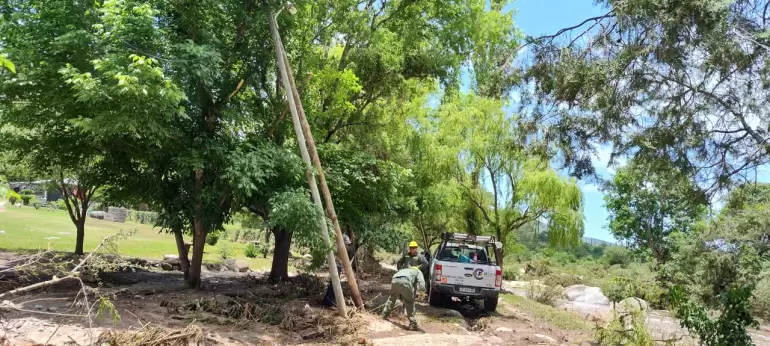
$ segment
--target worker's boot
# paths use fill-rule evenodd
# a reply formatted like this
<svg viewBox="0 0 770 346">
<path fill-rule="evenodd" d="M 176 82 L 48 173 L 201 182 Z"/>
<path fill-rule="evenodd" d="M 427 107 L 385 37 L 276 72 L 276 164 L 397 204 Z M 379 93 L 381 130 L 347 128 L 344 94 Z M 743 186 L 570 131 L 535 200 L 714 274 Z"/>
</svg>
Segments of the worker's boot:
<svg viewBox="0 0 770 346">
<path fill-rule="evenodd" d="M 409 330 L 414 331 L 420 331 L 420 329 L 416 322 L 410 322 L 409 326 Z"/>
</svg>

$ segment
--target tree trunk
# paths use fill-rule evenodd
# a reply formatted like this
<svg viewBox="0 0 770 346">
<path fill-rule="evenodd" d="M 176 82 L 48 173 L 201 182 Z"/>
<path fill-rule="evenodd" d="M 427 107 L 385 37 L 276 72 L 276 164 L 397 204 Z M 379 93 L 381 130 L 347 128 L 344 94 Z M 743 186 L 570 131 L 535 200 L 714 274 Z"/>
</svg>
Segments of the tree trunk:
<svg viewBox="0 0 770 346">
<path fill-rule="evenodd" d="M 84 218 L 80 220 L 79 220 L 75 223 L 76 227 L 76 245 L 75 254 L 79 255 L 83 255 L 84 253 L 84 232 L 85 220 Z"/>
<path fill-rule="evenodd" d="M 266 258 L 268 253 L 269 252 L 268 247 L 269 244 L 271 231 L 266 229 L 265 232 L 265 246 L 262 248 L 264 249 L 263 254 L 263 258 L 267 259 Z"/>
<path fill-rule="evenodd" d="M 186 247 L 184 241 L 184 240 L 181 228 L 176 228 L 172 231 L 174 234 L 179 257 L 180 267 L 181 270 L 184 274 L 185 280 L 187 280 L 189 276 L 189 270 L 190 264 Z"/>
<path fill-rule="evenodd" d="M 194 228 L 193 241 L 193 245 L 192 247 L 193 251 L 190 266 L 188 270 L 188 276 L 186 280 L 188 286 L 192 288 L 200 288 L 201 282 L 201 274 L 202 258 L 205 245 L 206 231 L 197 215 L 193 223 Z"/>
<path fill-rule="evenodd" d="M 273 229 L 275 240 L 273 258 L 269 279 L 273 281 L 283 281 L 289 278 L 288 271 L 288 265 L 292 235 L 292 233 L 281 229 Z"/>
</svg>

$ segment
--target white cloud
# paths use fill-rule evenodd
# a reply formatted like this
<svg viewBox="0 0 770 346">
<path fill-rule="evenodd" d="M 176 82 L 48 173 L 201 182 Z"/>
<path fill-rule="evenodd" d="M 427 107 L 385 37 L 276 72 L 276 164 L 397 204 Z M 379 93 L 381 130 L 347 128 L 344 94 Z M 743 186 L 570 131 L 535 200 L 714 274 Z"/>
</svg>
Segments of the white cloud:
<svg viewBox="0 0 770 346">
<path fill-rule="evenodd" d="M 593 161 L 594 165 L 598 167 L 605 168 L 608 166 L 612 152 L 612 147 L 602 145 L 597 150 L 596 157 Z"/>
<path fill-rule="evenodd" d="M 601 193 L 599 190 L 598 185 L 594 184 L 584 184 L 582 185 L 581 186 L 581 190 L 584 194 L 595 193 Z"/>
<path fill-rule="evenodd" d="M 593 165 L 596 168 L 600 175 L 606 175 L 602 173 L 607 173 L 608 175 L 612 175 L 616 174 L 616 169 L 623 166 L 627 164 L 627 158 L 623 157 L 616 157 L 614 164 L 610 165 L 610 159 L 612 155 L 612 147 L 607 145 L 597 145 L 597 151 L 592 160 Z"/>
</svg>

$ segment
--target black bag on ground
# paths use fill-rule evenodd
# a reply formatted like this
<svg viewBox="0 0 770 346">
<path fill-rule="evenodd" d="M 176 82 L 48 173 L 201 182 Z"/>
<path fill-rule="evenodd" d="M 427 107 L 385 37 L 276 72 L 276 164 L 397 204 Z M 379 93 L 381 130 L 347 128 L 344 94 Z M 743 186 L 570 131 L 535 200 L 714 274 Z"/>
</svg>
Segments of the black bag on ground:
<svg viewBox="0 0 770 346">
<path fill-rule="evenodd" d="M 325 307 L 335 307 L 336 305 L 336 299 L 331 280 L 329 280 L 327 287 L 326 293 L 323 299 L 322 305 Z"/>
</svg>

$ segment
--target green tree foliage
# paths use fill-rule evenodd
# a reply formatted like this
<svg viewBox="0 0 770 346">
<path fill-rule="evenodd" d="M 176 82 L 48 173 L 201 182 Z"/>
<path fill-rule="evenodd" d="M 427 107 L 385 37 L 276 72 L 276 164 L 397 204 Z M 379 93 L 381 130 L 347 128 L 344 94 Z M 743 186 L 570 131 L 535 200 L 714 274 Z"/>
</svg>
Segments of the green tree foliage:
<svg viewBox="0 0 770 346">
<path fill-rule="evenodd" d="M 747 183 L 731 190 L 727 196 L 725 205 L 720 213 L 727 216 L 736 214 L 751 208 L 770 204 L 770 184 L 764 183 Z"/>
<path fill-rule="evenodd" d="M 106 198 L 113 204 L 146 203 L 159 214 L 156 224 L 174 233 L 183 264 L 186 258 L 182 234 L 192 233 L 193 243 L 187 282 L 192 287 L 200 286 L 200 269 L 206 235 L 221 230 L 233 212 L 246 209 L 262 218 L 275 236 L 274 278 L 284 278 L 291 243 L 317 251 L 317 226 L 311 222 L 303 178 L 305 168 L 293 153 L 296 149 L 274 63 L 273 46 L 266 29 L 267 3 L 248 1 L 104 1 L 64 4 L 47 0 L 6 2 L 2 6 L 2 52 L 18 64 L 19 73 L 2 82 L 3 123 L 13 125 L 22 134 L 12 150 L 41 156 L 32 160 L 36 172 L 47 162 L 60 179 L 73 178 L 88 190 L 106 185 Z M 406 213 L 415 209 L 411 151 L 404 141 L 414 133 L 413 110 L 424 107 L 426 96 L 440 85 L 448 96 L 459 89 L 459 73 L 471 56 L 489 62 L 489 72 L 501 53 L 516 45 L 510 11 L 503 12 L 505 2 L 449 1 L 427 4 L 405 1 L 299 1 L 296 17 L 283 13 L 278 19 L 307 115 L 320 146 L 343 226 L 361 241 L 377 246 L 402 236 Z M 431 191 L 427 208 L 432 229 L 440 220 L 442 197 L 457 191 Z M 511 85 L 510 77 L 490 85 L 489 89 L 501 94 Z M 425 186 L 438 186 L 449 178 L 442 174 Z"/>
<path fill-rule="evenodd" d="M 676 308 L 676 313 L 680 320 L 681 326 L 698 335 L 701 345 L 722 346 L 735 345 L 742 346 L 755 345 L 746 329 L 750 327 L 755 328 L 759 326 L 757 322 L 750 313 L 750 301 L 753 285 L 737 287 L 731 288 L 719 297 L 719 316 L 715 318 L 710 316 L 708 309 L 688 299 L 684 290 L 680 287 L 671 288 L 671 298 Z"/>
<path fill-rule="evenodd" d="M 392 245 L 403 242 L 407 237 L 402 231 L 410 198 L 404 195 L 408 183 L 412 178 L 410 171 L 392 162 L 377 159 L 372 155 L 354 150 L 346 149 L 340 145 L 328 144 L 320 148 L 319 154 L 326 167 L 327 180 L 331 188 L 331 192 L 335 199 L 335 206 L 339 220 L 346 233 L 354 234 L 355 248 L 365 244 L 371 249 L 392 249 Z"/>
<path fill-rule="evenodd" d="M 110 157 L 104 155 L 112 140 L 82 126 L 88 119 L 100 115 L 79 95 L 78 78 L 72 73 L 77 69 L 93 71 L 93 60 L 105 50 L 93 28 L 107 14 L 99 10 L 99 4 L 91 3 L 86 4 L 43 1 L 13 1 L 0 4 L 3 18 L 0 22 L 0 32 L 4 33 L 1 44 L 4 52 L 20 66 L 18 73 L 0 81 L 0 104 L 2 108 L 2 126 L 18 135 L 5 137 L 3 143 L 6 151 L 26 164 L 35 175 L 53 180 L 61 193 L 77 232 L 75 252 L 82 255 L 86 214 L 94 195 L 105 183 Z M 116 103 L 104 100 L 108 107 L 118 107 Z"/>
<path fill-rule="evenodd" d="M 718 297 L 732 288 L 754 285 L 759 279 L 768 251 L 765 240 L 766 228 L 768 224 L 767 208 L 753 207 L 728 218 L 721 216 L 709 224 L 699 225 L 699 231 L 687 236 L 678 235 L 672 239 L 672 259 L 662 267 L 660 275 L 664 281 L 674 285 L 680 285 L 699 300 L 710 306 L 718 305 Z"/>
<path fill-rule="evenodd" d="M 473 228 L 467 226 L 468 222 L 478 221 L 474 219 L 469 220 L 464 217 L 463 213 L 467 203 L 463 196 L 463 189 L 457 182 L 455 178 L 455 158 L 452 147 L 448 145 L 438 129 L 439 123 L 437 118 L 433 116 L 432 111 L 422 105 L 428 100 L 421 98 L 414 103 L 421 103 L 410 108 L 412 116 L 410 120 L 414 125 L 408 134 L 407 141 L 412 178 L 409 182 L 407 195 L 411 197 L 413 202 L 409 211 L 411 224 L 414 231 L 414 239 L 421 243 L 422 247 L 430 249 L 440 241 L 441 234 L 445 232 L 467 232 L 474 233 Z M 470 211 L 475 212 L 477 207 L 470 205 Z"/>
<path fill-rule="evenodd" d="M 551 244 L 572 245 L 579 243 L 583 233 L 582 196 L 576 181 L 562 177 L 541 157 L 532 155 L 528 148 L 515 144 L 518 128 L 511 116 L 505 115 L 500 101 L 466 94 L 450 103 L 444 104 L 439 110 L 440 128 L 456 162 L 456 179 L 485 222 L 488 231 L 496 235 L 500 239 L 507 239 L 513 232 L 527 223 L 543 220 L 548 220 L 548 239 Z M 486 189 L 487 181 L 492 189 Z"/>
<path fill-rule="evenodd" d="M 632 259 L 632 254 L 627 248 L 619 246 L 610 246 L 605 248 L 603 252 L 602 259 L 606 264 L 610 266 L 615 265 L 619 265 L 624 267 L 631 263 Z"/>
<path fill-rule="evenodd" d="M 525 67 L 526 80 L 534 83 L 534 88 L 524 90 L 534 110 L 530 119 L 533 124 L 551 124 L 550 130 L 542 133 L 565 152 L 565 161 L 576 175 L 592 174 L 591 157 L 598 142 L 613 144 L 613 155 L 631 154 L 654 161 L 660 158 L 668 158 L 685 172 L 696 171 L 709 192 L 724 186 L 741 173 L 768 162 L 770 152 L 767 108 L 763 106 L 769 90 L 767 62 L 770 55 L 768 48 L 767 0 L 687 0 L 679 1 L 657 0 L 603 1 L 598 2 L 609 9 L 607 13 L 584 21 L 549 36 L 531 39 L 531 64 Z"/>
<path fill-rule="evenodd" d="M 700 189 L 693 183 L 691 178 L 670 165 L 650 166 L 633 160 L 630 164 L 619 170 L 611 182 L 606 185 L 606 193 L 604 198 L 609 214 L 609 228 L 616 239 L 624 241 L 637 250 L 650 250 L 658 263 L 664 263 L 669 256 L 669 247 L 667 239 L 672 232 L 689 233 L 694 222 L 704 215 L 707 199 Z"/>
<path fill-rule="evenodd" d="M 0 56 L 0 66 L 4 67 L 4 68 L 12 73 L 16 73 L 16 69 L 14 64 L 7 58 L 1 55 Z"/>
</svg>

